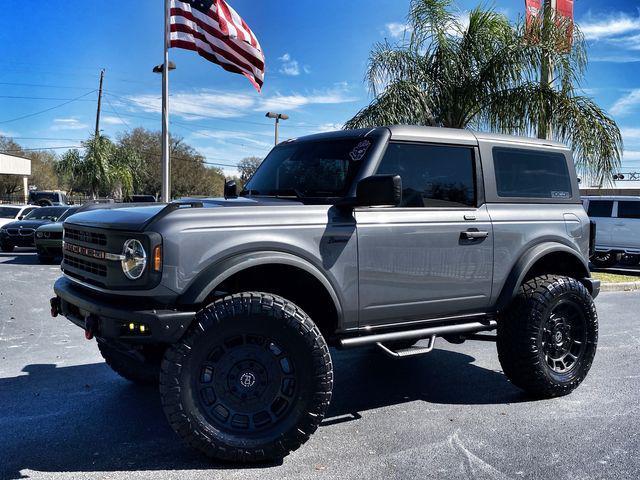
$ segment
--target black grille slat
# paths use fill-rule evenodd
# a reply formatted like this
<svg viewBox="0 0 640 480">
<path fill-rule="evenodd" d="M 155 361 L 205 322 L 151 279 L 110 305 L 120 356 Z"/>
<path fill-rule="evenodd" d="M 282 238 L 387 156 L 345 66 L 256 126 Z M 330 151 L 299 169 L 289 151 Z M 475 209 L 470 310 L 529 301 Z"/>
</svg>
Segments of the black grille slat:
<svg viewBox="0 0 640 480">
<path fill-rule="evenodd" d="M 64 258 L 64 262 L 66 266 L 89 273 L 95 275 L 106 277 L 107 275 L 107 269 L 106 265 L 96 263 L 92 262 L 76 257 L 71 256 L 65 253 Z"/>
<path fill-rule="evenodd" d="M 98 245 L 103 246 L 107 246 L 107 238 L 105 234 L 93 232 L 86 231 L 65 227 L 64 233 L 64 237 L 65 241 L 76 241 L 88 244 Z"/>
</svg>

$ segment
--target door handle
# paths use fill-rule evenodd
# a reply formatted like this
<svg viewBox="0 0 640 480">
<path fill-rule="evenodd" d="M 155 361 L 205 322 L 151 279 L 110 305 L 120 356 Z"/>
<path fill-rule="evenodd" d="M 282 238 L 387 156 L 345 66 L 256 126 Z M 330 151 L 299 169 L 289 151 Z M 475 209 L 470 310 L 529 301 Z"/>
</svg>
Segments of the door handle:
<svg viewBox="0 0 640 480">
<path fill-rule="evenodd" d="M 461 232 L 461 239 L 466 240 L 470 240 L 472 241 L 477 240 L 484 239 L 488 237 L 489 233 L 488 231 L 468 230 L 466 231 Z"/>
</svg>

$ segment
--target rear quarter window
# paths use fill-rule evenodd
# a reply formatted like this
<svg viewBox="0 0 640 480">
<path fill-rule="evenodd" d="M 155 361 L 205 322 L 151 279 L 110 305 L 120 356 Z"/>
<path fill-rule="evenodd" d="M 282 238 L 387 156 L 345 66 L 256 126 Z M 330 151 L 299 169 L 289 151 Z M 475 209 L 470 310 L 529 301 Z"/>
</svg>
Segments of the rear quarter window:
<svg viewBox="0 0 640 480">
<path fill-rule="evenodd" d="M 495 147 L 493 151 L 493 156 L 496 180 L 497 193 L 499 197 L 526 198 L 554 199 L 558 200 L 572 198 L 572 191 L 571 180 L 565 156 L 561 153 L 522 149 Z"/>
</svg>

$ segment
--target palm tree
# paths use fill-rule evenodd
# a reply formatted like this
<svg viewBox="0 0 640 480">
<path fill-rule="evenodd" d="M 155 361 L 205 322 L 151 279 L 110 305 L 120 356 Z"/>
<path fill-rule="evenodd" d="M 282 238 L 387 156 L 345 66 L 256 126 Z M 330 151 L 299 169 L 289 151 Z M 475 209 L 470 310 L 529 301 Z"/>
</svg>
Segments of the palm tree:
<svg viewBox="0 0 640 480">
<path fill-rule="evenodd" d="M 457 128 L 471 128 L 550 138 L 569 144 L 574 150 L 578 168 L 601 183 L 610 181 L 611 173 L 619 168 L 622 148 L 622 139 L 616 123 L 591 99 L 579 93 L 587 62 L 585 42 L 578 28 L 554 16 L 550 8 L 546 8 L 541 18 L 528 26 L 521 22 L 513 27 L 505 16 L 491 9 L 476 8 L 469 13 L 468 24 L 452 10 L 452 0 L 411 0 L 407 38 L 395 45 L 386 41 L 375 45 L 370 55 L 366 78 L 373 100 L 345 124 L 345 129 L 395 124 L 411 124 Z M 540 76 L 543 68 L 552 73 L 551 82 Z"/>
<path fill-rule="evenodd" d="M 118 196 L 131 194 L 133 190 L 136 168 L 139 158 L 129 150 L 116 147 L 108 137 L 99 134 L 82 143 L 85 151 L 83 155 L 76 149 L 67 151 L 56 165 L 57 174 L 67 180 L 75 190 L 87 189 L 94 200 L 102 192 L 113 193 L 115 189 Z"/>
</svg>

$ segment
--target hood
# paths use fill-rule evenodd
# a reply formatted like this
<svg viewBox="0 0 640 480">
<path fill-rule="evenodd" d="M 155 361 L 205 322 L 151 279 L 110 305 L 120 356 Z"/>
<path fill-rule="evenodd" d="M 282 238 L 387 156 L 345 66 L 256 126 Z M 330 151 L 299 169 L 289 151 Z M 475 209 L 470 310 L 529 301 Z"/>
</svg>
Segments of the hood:
<svg viewBox="0 0 640 480">
<path fill-rule="evenodd" d="M 50 220 L 23 220 L 19 221 L 9 222 L 1 227 L 6 229 L 13 228 L 29 228 L 36 229 L 41 226 L 47 224 L 54 223 Z"/>
<path fill-rule="evenodd" d="M 202 203 L 203 208 L 266 206 L 281 206 L 302 205 L 302 203 L 293 199 L 268 197 L 241 197 L 232 199 L 216 198 L 184 198 L 170 204 L 157 204 L 146 206 L 101 210 L 86 211 L 72 215 L 64 224 L 132 231 L 141 231 L 154 219 L 163 217 L 176 210 L 180 209 L 180 204 L 189 203 Z"/>
<path fill-rule="evenodd" d="M 42 232 L 46 231 L 47 232 L 62 232 L 63 228 L 63 226 L 62 222 L 54 222 L 56 223 L 51 223 L 40 226 L 37 230 Z"/>
</svg>

